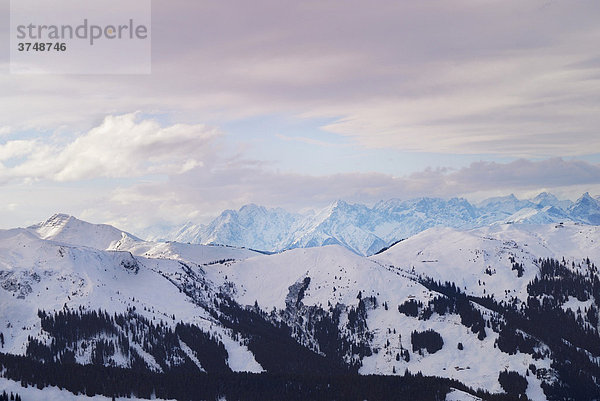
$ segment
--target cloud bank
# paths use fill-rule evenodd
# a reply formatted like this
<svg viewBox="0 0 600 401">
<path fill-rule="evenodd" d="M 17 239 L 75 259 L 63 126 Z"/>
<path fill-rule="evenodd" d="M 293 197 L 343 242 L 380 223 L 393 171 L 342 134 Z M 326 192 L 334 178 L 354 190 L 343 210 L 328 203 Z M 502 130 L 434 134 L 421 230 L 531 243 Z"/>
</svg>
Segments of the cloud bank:
<svg viewBox="0 0 600 401">
<path fill-rule="evenodd" d="M 573 2 L 500 0 L 482 2 L 462 1 L 403 2 L 383 0 L 375 5 L 361 1 L 329 1 L 275 2 L 270 0 L 242 1 L 216 1 L 158 0 L 153 3 L 153 74 L 149 76 L 58 76 L 48 77 L 0 75 L 1 100 L 0 121 L 14 130 L 70 128 L 86 131 L 106 115 L 138 111 L 166 113 L 187 124 L 205 120 L 218 126 L 221 122 L 243 117 L 277 114 L 307 118 L 332 119 L 322 129 L 351 139 L 362 147 L 397 149 L 401 151 L 459 154 L 483 154 L 507 157 L 562 157 L 597 154 L 600 147 L 600 113 L 600 54 L 598 50 L 600 3 L 590 0 Z"/>
<path fill-rule="evenodd" d="M 337 199 L 368 203 L 391 198 L 474 196 L 478 193 L 530 193 L 547 189 L 573 195 L 573 188 L 585 187 L 592 191 L 600 189 L 600 165 L 578 160 L 552 158 L 535 161 L 521 159 L 508 163 L 478 162 L 459 169 L 429 169 L 403 176 L 395 176 L 379 173 L 356 173 L 313 175 L 279 172 L 262 162 L 223 152 L 222 139 L 227 134 L 203 125 L 163 124 L 135 113 L 107 117 L 97 126 L 64 143 L 50 142 L 45 137 L 8 141 L 0 147 L 0 177 L 5 187 L 16 193 L 17 189 L 29 188 L 41 194 L 38 201 L 42 206 L 16 198 L 9 202 L 11 209 L 60 210 L 67 205 L 69 212 L 98 221 L 109 221 L 133 230 L 156 223 L 178 223 L 188 220 L 204 221 L 226 208 L 237 208 L 249 202 L 298 210 L 307 207 L 320 207 Z M 70 197 L 65 204 L 65 194 Z"/>
</svg>

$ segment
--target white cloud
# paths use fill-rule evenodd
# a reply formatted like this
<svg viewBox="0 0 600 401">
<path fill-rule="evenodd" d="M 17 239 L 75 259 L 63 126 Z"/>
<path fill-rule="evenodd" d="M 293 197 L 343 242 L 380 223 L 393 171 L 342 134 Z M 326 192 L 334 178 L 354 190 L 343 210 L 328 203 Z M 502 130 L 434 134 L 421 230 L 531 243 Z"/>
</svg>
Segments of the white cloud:
<svg viewBox="0 0 600 401">
<path fill-rule="evenodd" d="M 600 65 L 597 48 L 600 32 L 596 17 L 600 11 L 599 2 L 500 1 L 416 2 L 380 1 L 376 7 L 361 1 L 308 1 L 277 4 L 267 0 L 225 2 L 174 0 L 153 4 L 153 74 L 149 76 L 52 76 L 20 76 L 0 74 L 4 97 L 0 98 L 0 121 L 16 130 L 27 128 L 55 129 L 58 125 L 87 131 L 99 117 L 139 110 L 169 114 L 179 121 L 226 121 L 243 116 L 281 114 L 336 119 L 324 128 L 369 147 L 456 154 L 489 154 L 513 157 L 550 157 L 598 153 L 599 144 Z"/>
<path fill-rule="evenodd" d="M 553 158 L 534 162 L 522 159 L 509 163 L 479 162 L 460 169 L 428 169 L 401 177 L 378 173 L 356 173 L 312 175 L 277 172 L 259 161 L 224 155 L 220 132 L 202 125 L 166 125 L 132 114 L 107 117 L 96 127 L 67 143 L 48 142 L 41 136 L 30 141 L 9 141 L 0 148 L 0 157 L 10 160 L 10 164 L 0 166 L 0 177 L 4 182 L 2 189 L 6 204 L 15 204 L 5 224 L 20 217 L 31 223 L 57 211 L 72 213 L 95 222 L 109 222 L 134 232 L 156 223 L 179 223 L 190 220 L 205 221 L 227 208 L 236 208 L 248 203 L 285 207 L 294 210 L 310 207 L 320 207 L 336 199 L 368 203 L 383 199 L 428 196 L 450 197 L 455 196 L 480 197 L 484 194 L 533 193 L 543 189 L 576 196 L 585 190 L 595 193 L 600 192 L 600 165 L 582 161 Z"/>
<path fill-rule="evenodd" d="M 203 164 L 202 159 L 210 156 L 208 149 L 213 149 L 212 142 L 219 134 L 217 130 L 203 125 L 191 125 L 179 124 L 163 127 L 156 121 L 139 119 L 135 113 L 116 116 L 107 116 L 101 124 L 66 144 L 49 143 L 40 139 L 33 141 L 12 140 L 0 146 L 0 161 L 21 156 L 23 161 L 4 171 L 5 178 L 39 179 L 49 179 L 59 181 L 73 181 L 97 178 L 125 178 L 138 177 L 151 174 L 171 174 L 186 171 Z"/>
<path fill-rule="evenodd" d="M 34 150 L 36 145 L 35 141 L 27 140 L 14 140 L 8 142 L 4 144 L 0 144 L 0 162 L 19 157 L 26 155 L 30 153 Z"/>
</svg>

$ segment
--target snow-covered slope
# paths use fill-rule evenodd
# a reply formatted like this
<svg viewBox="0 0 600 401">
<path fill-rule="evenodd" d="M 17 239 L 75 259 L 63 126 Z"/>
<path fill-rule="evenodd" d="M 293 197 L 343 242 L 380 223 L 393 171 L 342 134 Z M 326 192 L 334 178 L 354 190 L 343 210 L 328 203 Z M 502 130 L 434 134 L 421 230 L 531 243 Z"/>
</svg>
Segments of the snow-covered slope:
<svg viewBox="0 0 600 401">
<path fill-rule="evenodd" d="M 353 304 L 357 302 L 357 294 L 362 289 L 366 296 L 376 294 L 378 290 L 394 292 L 404 287 L 405 281 L 397 279 L 396 275 L 365 258 L 357 255 L 338 245 L 289 250 L 280 254 L 250 258 L 231 265 L 220 265 L 207 270 L 208 276 L 216 283 L 224 284 L 228 282 L 235 284 L 235 297 L 243 304 L 252 305 L 256 300 L 260 306 L 267 310 L 274 308 L 285 309 L 290 286 L 301 281 L 306 277 L 310 277 L 311 281 L 309 288 L 304 294 L 303 302 L 307 305 L 325 305 L 329 302 L 334 303 Z M 392 288 L 391 282 L 397 282 L 397 286 Z"/>
<path fill-rule="evenodd" d="M 395 245 L 381 254 L 371 257 L 374 261 L 433 278 L 437 280 L 454 282 L 469 294 L 480 296 L 494 294 L 497 299 L 507 299 L 516 296 L 523 300 L 527 298 L 526 285 L 540 272 L 536 260 L 540 258 L 554 258 L 580 262 L 585 257 L 600 262 L 600 227 L 571 223 L 542 225 L 524 224 L 496 224 L 491 226 L 465 231 L 447 228 L 435 228 L 427 230 Z M 512 270 L 511 258 L 524 265 L 523 277 L 518 277 L 517 271 Z"/>
<path fill-rule="evenodd" d="M 231 371 L 274 371 L 269 342 L 287 332 L 286 347 L 301 347 L 323 357 L 342 362 L 362 374 L 400 375 L 407 371 L 458 380 L 470 387 L 502 392 L 498 377 L 503 370 L 518 372 L 526 379 L 529 399 L 546 400 L 542 385 L 562 380 L 557 363 L 558 345 L 535 338 L 533 351 L 506 351 L 509 319 L 508 304 L 516 311 L 527 311 L 533 298 L 541 300 L 550 296 L 532 294 L 530 284 L 541 278 L 541 259 L 563 260 L 564 269 L 572 271 L 576 280 L 593 280 L 600 257 L 600 227 L 570 222 L 546 224 L 497 224 L 469 230 L 441 227 L 427 229 L 374 256 L 364 257 L 347 249 L 348 244 L 295 248 L 271 256 L 235 247 L 148 242 L 125 234 L 105 245 L 119 230 L 106 226 L 95 232 L 82 222 L 76 224 L 86 230 L 63 229 L 49 235 L 50 229 L 35 228 L 0 230 L 0 331 L 3 335 L 3 352 L 30 356 L 33 339 L 45 345 L 55 339 L 39 313 L 101 311 L 132 324 L 135 330 L 114 326 L 117 333 L 100 332 L 60 352 L 72 352 L 78 364 L 98 364 L 96 349 L 102 341 L 121 341 L 125 335 L 134 354 L 119 349 L 99 363 L 130 368 L 140 357 L 147 369 L 158 372 L 187 363 L 205 371 L 204 359 L 185 338 L 182 325 L 191 324 L 221 342 L 227 353 L 226 364 Z M 369 212 L 363 207 L 338 202 L 320 215 L 313 215 L 312 225 L 304 228 L 305 232 L 339 234 L 349 231 L 348 226 L 381 227 L 377 221 L 360 221 Z M 581 317 L 582 324 L 593 325 L 598 300 L 592 294 L 555 293 L 552 297 L 560 309 Z M 166 355 L 148 346 L 151 330 L 167 330 L 177 333 Z M 400 215 L 406 210 L 445 209 L 445 204 L 430 205 L 428 200 L 421 200 L 412 205 L 390 202 L 377 208 Z M 433 352 L 415 345 L 414 334 L 435 331 L 444 344 Z M 329 217 L 338 213 L 351 217 L 333 226 Z M 472 215 L 465 203 L 457 199 L 451 206 Z M 448 310 L 439 309 L 439 302 L 457 302 Z M 268 342 L 262 346 L 255 341 L 267 331 Z M 415 315 L 406 311 L 411 302 L 416 309 Z M 547 205 L 533 210 L 549 210 L 555 206 Z M 77 231 L 89 237 L 77 239 Z M 534 335 L 518 328 L 528 338 Z"/>
<path fill-rule="evenodd" d="M 112 243 L 120 240 L 124 237 L 134 240 L 140 240 L 131 234 L 120 230 L 112 226 L 103 224 L 92 224 L 68 215 L 59 213 L 52 216 L 44 222 L 29 227 L 27 228 L 43 239 L 53 240 L 73 245 L 86 246 L 98 249 L 108 249 Z"/>
<path fill-rule="evenodd" d="M 119 241 L 113 242 L 108 250 L 131 252 L 133 255 L 156 259 L 171 259 L 192 262 L 199 265 L 209 264 L 213 264 L 218 262 L 245 259 L 260 254 L 251 250 L 229 246 L 219 245 L 184 244 L 176 242 L 153 242 L 149 241 L 133 240 L 129 237 L 124 237 Z"/>
<path fill-rule="evenodd" d="M 83 394 L 78 394 L 76 395 L 66 390 L 53 386 L 42 389 L 32 386 L 26 388 L 22 387 L 20 383 L 0 377 L 0 388 L 8 394 L 19 394 L 22 400 L 67 401 L 109 401 L 114 400 L 141 401 L 146 399 L 136 397 L 118 398 L 97 395 L 90 397 Z"/>
<path fill-rule="evenodd" d="M 505 222 L 509 223 L 532 224 L 544 224 L 568 221 L 570 221 L 568 214 L 564 211 L 553 206 L 546 206 L 539 208 L 523 208 L 505 219 Z"/>
<path fill-rule="evenodd" d="M 147 244 L 151 257 L 134 256 L 130 251 L 107 251 L 42 239 L 28 229 L 0 230 L 0 325 L 5 341 L 3 351 L 20 355 L 25 354 L 29 336 L 40 338 L 41 328 L 37 310 L 56 311 L 65 309 L 90 311 L 100 309 L 110 314 L 125 313 L 132 307 L 145 318 L 173 326 L 180 321 L 194 324 L 210 333 L 219 336 L 229 354 L 229 365 L 232 370 L 257 371 L 262 370 L 246 347 L 231 338 L 232 333 L 219 325 L 197 299 L 190 298 L 182 289 L 191 273 L 197 283 L 203 277 L 202 264 L 249 256 L 252 252 L 224 247 L 194 246 L 179 244 Z M 118 366 L 129 366 L 130 361 L 123 356 L 115 355 L 111 360 Z M 158 369 L 159 365 L 152 356 L 140 351 L 148 366 Z M 90 363 L 91 353 L 82 351 L 76 356 L 79 363 Z M 139 242 L 131 240 L 134 252 L 138 250 Z M 214 295 L 208 290 L 202 295 L 207 299 Z M 94 243 L 94 239 L 87 238 L 86 245 Z M 131 339 L 132 347 L 136 343 Z"/>
<path fill-rule="evenodd" d="M 495 345 L 499 335 L 488 329 L 488 336 L 482 340 L 462 325 L 459 316 L 437 316 L 425 321 L 398 313 L 397 306 L 411 299 L 425 304 L 439 294 L 414 281 L 420 276 L 440 281 L 455 282 L 465 293 L 477 296 L 493 295 L 498 300 L 527 299 L 527 285 L 540 272 L 536 262 L 540 258 L 552 257 L 580 261 L 584 254 L 594 260 L 600 260 L 600 228 L 575 224 L 542 226 L 507 224 L 466 231 L 444 228 L 434 228 L 401 242 L 382 254 L 366 259 L 336 245 L 287 251 L 277 255 L 253 257 L 231 265 L 215 265 L 207 269 L 207 277 L 230 292 L 241 304 L 258 306 L 266 311 L 290 309 L 290 299 L 296 300 L 296 288 L 303 283 L 301 300 L 303 307 L 329 307 L 333 305 L 345 305 L 345 311 L 357 307 L 360 298 L 375 297 L 377 306 L 369 308 L 366 322 L 374 335 L 369 344 L 378 351 L 363 359 L 360 372 L 364 374 L 391 374 L 406 370 L 456 379 L 475 388 L 485 388 L 495 392 L 503 391 L 497 381 L 499 368 L 520 371 L 531 364 L 550 370 L 550 360 L 540 361 L 525 353 L 510 355 L 501 351 Z M 446 345 L 438 353 L 421 355 L 411 352 L 409 362 L 397 358 L 398 353 L 410 348 L 411 332 L 429 330 L 440 333 Z M 529 384 L 528 395 L 533 399 L 544 399 L 540 378 L 528 377 Z M 525 266 L 521 277 L 513 270 L 511 258 Z M 491 311 L 482 308 L 484 316 L 492 316 Z M 457 350 L 457 343 L 462 343 L 463 350 Z"/>
</svg>

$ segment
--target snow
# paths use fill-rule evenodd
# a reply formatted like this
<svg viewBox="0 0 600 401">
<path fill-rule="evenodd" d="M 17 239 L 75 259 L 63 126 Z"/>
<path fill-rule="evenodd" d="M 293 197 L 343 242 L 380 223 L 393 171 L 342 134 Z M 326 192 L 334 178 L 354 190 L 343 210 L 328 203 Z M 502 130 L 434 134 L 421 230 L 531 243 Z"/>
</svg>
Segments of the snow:
<svg viewBox="0 0 600 401">
<path fill-rule="evenodd" d="M 535 361 L 527 354 L 508 355 L 493 346 L 498 335 L 489 329 L 483 341 L 461 324 L 459 316 L 432 316 L 427 322 L 400 314 L 396 307 L 411 298 L 425 303 L 439 294 L 430 291 L 414 280 L 420 275 L 455 283 L 467 293 L 479 296 L 493 294 L 496 299 L 527 299 L 526 286 L 539 272 L 537 259 L 551 257 L 578 264 L 588 256 L 596 265 L 600 259 L 600 227 L 570 222 L 546 224 L 498 224 L 472 229 L 438 227 L 430 228 L 399 243 L 379 255 L 363 257 L 341 245 L 291 249 L 277 254 L 266 255 L 242 248 L 143 241 L 119 230 L 85 223 L 68 216 L 56 216 L 35 228 L 0 230 L 0 328 L 5 338 L 4 352 L 24 355 L 28 335 L 44 340 L 36 310 L 59 310 L 64 307 L 106 310 L 109 314 L 124 313 L 130 306 L 149 319 L 161 320 L 173 327 L 179 321 L 192 323 L 218 337 L 224 344 L 229 356 L 228 364 L 233 371 L 264 371 L 248 348 L 177 287 L 186 277 L 201 281 L 207 294 L 226 289 L 242 305 L 258 304 L 263 310 L 284 309 L 291 286 L 310 278 L 302 303 L 327 308 L 329 304 L 357 305 L 359 291 L 363 297 L 376 296 L 379 306 L 368 311 L 367 325 L 374 335 L 371 346 L 379 351 L 364 359 L 360 374 L 400 374 L 406 370 L 456 379 L 469 386 L 499 393 L 498 373 L 506 368 L 524 374 L 531 362 L 538 368 L 550 368 L 550 360 Z M 313 217 L 312 234 L 325 242 L 324 232 L 337 226 L 338 239 L 349 233 L 360 243 L 365 230 L 357 228 L 350 218 L 326 229 L 322 226 L 334 214 L 347 209 L 364 210 L 338 201 L 327 212 Z M 413 330 L 435 329 L 444 339 L 444 347 L 434 354 L 422 356 L 411 351 L 410 335 Z M 390 202 L 375 207 L 395 213 L 433 207 L 427 199 L 407 204 Z M 545 399 L 538 379 L 530 374 L 527 394 L 532 400 Z M 569 298 L 562 307 L 583 310 L 591 303 Z M 45 389 L 43 398 L 65 399 L 69 394 L 56 389 Z M 410 350 L 410 363 L 395 360 L 401 346 Z M 244 210 L 249 222 L 254 214 L 269 213 L 257 207 Z M 512 259 L 524 266 L 523 278 L 512 269 Z M 455 390 L 448 396 L 457 400 L 474 398 Z M 158 370 L 157 362 L 137 347 L 138 352 Z M 200 366 L 197 356 L 183 343 L 183 350 Z M 375 222 L 372 227 L 385 227 L 384 231 L 391 230 L 388 222 Z M 523 218 L 536 216 L 533 210 L 520 212 Z M 117 365 L 125 366 L 128 360 L 116 358 Z M 90 355 L 80 355 L 77 360 L 87 362 Z M 480 307 L 485 319 L 492 313 Z M 465 347 L 461 352 L 457 348 L 458 341 Z"/>
<path fill-rule="evenodd" d="M 188 223 L 166 235 L 178 241 L 204 244 L 217 243 L 275 252 L 298 247 L 314 247 L 332 244 L 340 244 L 360 255 L 371 255 L 394 242 L 411 236 L 433 227 L 450 227 L 460 229 L 470 229 L 500 222 L 539 224 L 569 221 L 600 225 L 600 202 L 586 194 L 576 202 L 558 200 L 553 194 L 542 193 L 531 200 L 519 200 L 514 195 L 488 199 L 475 206 L 460 197 L 447 200 L 436 198 L 420 198 L 408 200 L 393 199 L 379 202 L 372 207 L 359 204 L 352 204 L 339 200 L 319 210 L 301 214 L 289 213 L 282 209 L 269 209 L 252 204 L 244 206 L 238 210 L 226 210 L 206 226 Z"/>
<path fill-rule="evenodd" d="M 407 369 L 413 373 L 421 372 L 425 375 L 440 376 L 458 380 L 476 389 L 481 388 L 491 392 L 503 392 L 497 380 L 500 372 L 505 369 L 514 370 L 524 375 L 530 363 L 534 363 L 537 367 L 550 368 L 550 360 L 535 361 L 530 355 L 521 353 L 509 355 L 494 347 L 494 342 L 498 337 L 497 333 L 487 330 L 487 337 L 482 341 L 468 328 L 460 324 L 460 317 L 456 315 L 442 316 L 435 314 L 427 321 L 405 316 L 393 308 L 386 311 L 382 308 L 369 312 L 368 327 L 378 327 L 373 344 L 379 348 L 379 352 L 363 360 L 363 365 L 359 372 L 363 374 L 392 374 L 394 366 L 397 374 L 401 374 Z M 413 331 L 434 330 L 443 337 L 444 347 L 436 353 L 422 356 L 412 351 L 410 336 Z M 400 350 L 400 345 L 410 351 L 410 362 L 396 361 L 395 356 Z M 463 344 L 464 350 L 458 350 L 458 342 Z M 539 388 L 540 382 L 531 384 Z M 389 339 L 390 347 L 384 346 Z"/>
<path fill-rule="evenodd" d="M 204 372 L 206 371 L 202 368 L 201 363 L 198 359 L 195 351 L 193 351 L 185 342 L 181 341 L 180 341 L 180 346 L 181 348 L 185 353 L 196 365 L 200 370 L 200 371 Z"/>
<path fill-rule="evenodd" d="M 129 251 L 106 251 L 41 239 L 27 229 L 0 230 L 0 326 L 5 338 L 4 352 L 24 355 L 29 334 L 38 338 L 41 332 L 40 321 L 37 315 L 38 308 L 48 311 L 59 310 L 66 306 L 73 310 L 83 306 L 87 311 L 101 309 L 110 313 L 125 313 L 128 307 L 135 307 L 137 312 L 147 317 L 173 326 L 179 321 L 194 323 L 210 331 L 212 318 L 206 310 L 192 302 L 167 278 L 184 275 L 181 262 L 183 255 L 201 261 L 207 262 L 257 254 L 251 251 L 232 248 L 177 244 L 153 244 L 150 249 L 165 247 L 170 258 L 135 257 Z M 234 370 L 247 366 L 249 370 L 258 371 L 262 369 L 247 348 L 234 341 L 227 341 L 228 332 L 215 325 L 212 332 L 217 331 L 222 336 L 229 354 L 235 356 L 232 360 Z M 156 362 L 148 355 L 146 361 L 157 368 Z M 192 262 L 186 261 L 193 267 L 202 270 Z M 88 361 L 89 357 L 82 356 L 82 361 Z M 175 312 L 176 320 L 171 318 Z"/>
<path fill-rule="evenodd" d="M 207 270 L 207 277 L 219 285 L 228 282 L 235 283 L 237 291 L 236 297 L 239 302 L 252 306 L 256 300 L 265 311 L 274 308 L 285 309 L 285 300 L 291 285 L 302 280 L 307 276 L 311 278 L 311 283 L 303 301 L 307 305 L 327 305 L 327 301 L 349 304 L 357 304 L 357 293 L 362 289 L 366 291 L 363 295 L 368 296 L 380 290 L 385 292 L 395 290 L 389 284 L 396 280 L 396 274 L 383 269 L 373 262 L 355 254 L 340 246 L 332 245 L 326 247 L 293 249 L 280 254 L 250 258 L 230 265 L 220 265 Z"/>
<path fill-rule="evenodd" d="M 447 394 L 445 401 L 481 401 L 481 398 L 472 395 L 456 389 L 452 389 L 450 393 Z"/>
<path fill-rule="evenodd" d="M 249 257 L 260 255 L 260 253 L 250 250 L 228 246 L 210 245 L 185 244 L 174 242 L 162 242 L 132 241 L 128 238 L 121 239 L 123 240 L 112 243 L 109 250 L 127 251 L 137 256 L 159 259 L 172 259 L 193 262 L 199 265 L 204 264 L 208 264 L 225 259 L 245 259 Z"/>
<path fill-rule="evenodd" d="M 65 214 L 55 214 L 46 221 L 27 228 L 43 239 L 47 239 L 72 245 L 85 246 L 100 249 L 106 249 L 110 246 L 112 242 L 121 240 L 123 236 L 128 237 L 133 240 L 140 240 L 131 234 L 122 231 L 108 225 L 100 224 L 93 224 L 86 222 Z"/>
<path fill-rule="evenodd" d="M 255 360 L 253 355 L 246 346 L 240 344 L 228 336 L 221 337 L 221 339 L 228 353 L 229 358 L 227 362 L 231 370 L 235 372 L 245 372 L 260 373 L 264 371 L 261 365 Z"/>
<path fill-rule="evenodd" d="M 34 400 L 57 401 L 111 401 L 113 397 L 109 397 L 98 395 L 91 397 L 80 394 L 76 395 L 66 390 L 62 390 L 55 386 L 51 386 L 41 389 L 41 390 L 34 386 L 28 386 L 27 388 L 21 387 L 20 382 L 16 382 L 5 378 L 0 377 L 0 391 L 5 391 L 10 395 L 11 392 L 19 394 L 24 401 Z M 115 400 L 128 401 L 139 401 L 146 400 L 135 397 L 116 397 Z"/>
<path fill-rule="evenodd" d="M 587 256 L 593 261 L 600 261 L 600 227 L 579 225 L 574 223 L 544 225 L 518 224 L 499 224 L 465 231 L 448 228 L 433 228 L 425 231 L 395 245 L 381 254 L 371 257 L 375 261 L 390 266 L 432 277 L 437 280 L 454 282 L 463 289 L 467 288 L 470 295 L 481 296 L 492 293 L 498 299 L 509 299 L 513 297 L 526 300 L 526 285 L 538 272 L 537 259 L 551 257 L 561 260 L 564 256 L 567 260 L 580 261 Z M 524 276 L 518 279 L 516 271 L 512 270 L 511 257 L 524 265 Z M 485 274 L 489 266 L 493 274 Z"/>
<path fill-rule="evenodd" d="M 594 300 L 591 298 L 586 301 L 580 301 L 575 297 L 570 296 L 566 302 L 562 305 L 563 310 L 565 310 L 569 309 L 576 313 L 579 309 L 582 313 L 593 304 L 594 304 Z"/>
<path fill-rule="evenodd" d="M 357 295 L 360 290 L 364 297 L 372 295 L 377 297 L 379 305 L 377 309 L 369 310 L 367 324 L 375 336 L 371 346 L 380 351 L 364 359 L 360 374 L 393 374 L 393 367 L 398 375 L 406 370 L 456 379 L 474 388 L 482 388 L 495 392 L 502 392 L 498 380 L 499 372 L 507 368 L 524 374 L 531 362 L 538 367 L 550 368 L 550 360 L 535 361 L 529 354 L 508 355 L 493 347 L 498 335 L 487 329 L 488 336 L 482 341 L 469 329 L 460 324 L 460 317 L 454 315 L 441 317 L 435 314 L 430 320 L 424 321 L 401 314 L 397 311 L 397 306 L 409 299 L 417 299 L 425 303 L 436 295 L 417 283 L 408 279 L 411 273 L 388 267 L 376 257 L 368 259 L 357 255 L 339 246 L 289 250 L 277 255 L 253 257 L 230 265 L 219 265 L 207 270 L 207 276 L 217 284 L 233 283 L 236 289 L 235 298 L 243 304 L 252 305 L 256 301 L 263 310 L 269 311 L 273 308 L 283 309 L 290 286 L 301 281 L 307 276 L 311 279 L 302 302 L 306 305 L 325 305 L 329 302 L 355 306 L 358 302 Z M 432 355 L 420 356 L 411 350 L 410 335 L 413 330 L 421 331 L 432 328 L 442 335 L 445 343 L 443 349 Z M 411 362 L 396 361 L 395 357 L 401 346 L 410 350 Z M 531 393 L 540 395 L 534 399 L 544 399 L 538 379 L 531 377 Z M 461 232 L 452 241 L 445 236 L 437 237 L 466 246 L 472 239 L 471 235 L 466 237 L 466 245 L 460 242 Z M 514 282 L 516 275 L 507 264 L 508 273 Z M 458 341 L 464 344 L 463 352 L 457 349 Z M 385 301 L 389 306 L 387 312 L 382 305 Z M 389 339 L 390 347 L 384 347 Z M 491 312 L 484 310 L 484 315 Z"/>
</svg>

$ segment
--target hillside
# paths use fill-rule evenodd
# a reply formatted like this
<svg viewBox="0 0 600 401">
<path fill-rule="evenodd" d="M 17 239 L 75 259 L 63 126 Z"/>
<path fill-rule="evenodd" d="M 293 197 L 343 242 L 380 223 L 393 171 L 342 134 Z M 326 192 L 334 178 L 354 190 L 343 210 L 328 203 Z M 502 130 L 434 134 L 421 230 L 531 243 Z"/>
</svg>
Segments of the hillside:
<svg viewBox="0 0 600 401">
<path fill-rule="evenodd" d="M 366 259 L 340 245 L 293 249 L 271 256 L 235 247 L 149 242 L 125 234 L 102 250 L 89 244 L 103 245 L 121 230 L 78 223 L 87 238 L 47 238 L 32 228 L 0 231 L 0 321 L 2 345 L 0 361 L 5 367 L 5 380 L 22 380 L 19 368 L 37 372 L 30 384 L 67 385 L 74 392 L 92 376 L 104 377 L 104 387 L 87 387 L 88 394 L 133 393 L 143 398 L 154 394 L 163 398 L 184 398 L 199 390 L 179 382 L 188 376 L 225 375 L 230 390 L 244 387 L 244 372 L 264 373 L 255 379 L 273 392 L 289 374 L 296 378 L 300 398 L 317 383 L 312 380 L 297 382 L 302 377 L 320 376 L 338 398 L 352 376 L 353 396 L 372 394 L 371 399 L 389 399 L 389 394 L 362 393 L 379 377 L 390 377 L 389 386 L 417 390 L 426 400 L 425 384 L 451 399 L 488 398 L 509 391 L 508 398 L 523 391 L 531 400 L 552 399 L 565 392 L 577 399 L 592 399 L 600 394 L 595 381 L 599 376 L 600 338 L 598 331 L 600 284 L 596 264 L 600 258 L 600 227 L 575 223 L 551 224 L 499 224 L 468 230 L 433 227 L 394 245 L 384 252 Z M 219 388 L 207 386 L 204 398 L 219 397 Z M 560 330 L 539 330 L 558 320 L 564 322 Z M 114 382 L 112 370 L 119 369 L 124 381 Z M 54 368 L 71 376 L 56 375 Z M 569 374 L 575 364 L 578 374 Z M 133 375 L 146 378 L 136 382 Z"/>
</svg>

